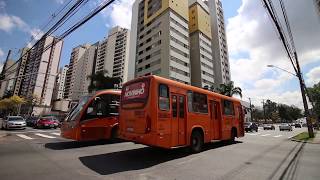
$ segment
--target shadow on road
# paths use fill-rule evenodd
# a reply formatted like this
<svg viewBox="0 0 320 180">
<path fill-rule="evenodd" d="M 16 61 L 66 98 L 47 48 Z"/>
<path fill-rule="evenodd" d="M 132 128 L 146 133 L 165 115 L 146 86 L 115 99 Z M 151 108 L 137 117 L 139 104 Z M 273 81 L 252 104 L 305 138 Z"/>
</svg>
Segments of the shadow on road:
<svg viewBox="0 0 320 180">
<path fill-rule="evenodd" d="M 72 149 L 86 147 L 91 146 L 102 145 L 118 143 L 123 142 L 125 141 L 118 140 L 114 141 L 104 140 L 99 140 L 97 141 L 87 141 L 81 142 L 75 141 L 61 142 L 47 143 L 45 144 L 45 148 L 51 149 L 54 150 L 59 150 Z"/>
<path fill-rule="evenodd" d="M 142 147 L 144 148 L 133 149 L 122 151 L 104 154 L 91 156 L 80 157 L 79 160 L 87 167 L 101 175 L 105 175 L 127 171 L 136 170 L 147 168 L 169 161 L 176 159 L 182 158 L 190 155 L 190 152 L 185 148 L 174 149 L 170 150 L 157 148 L 153 147 Z M 204 147 L 204 151 L 222 147 L 228 145 L 233 145 L 239 143 L 243 143 L 238 141 L 233 144 L 230 144 L 222 142 L 206 144 Z"/>
</svg>

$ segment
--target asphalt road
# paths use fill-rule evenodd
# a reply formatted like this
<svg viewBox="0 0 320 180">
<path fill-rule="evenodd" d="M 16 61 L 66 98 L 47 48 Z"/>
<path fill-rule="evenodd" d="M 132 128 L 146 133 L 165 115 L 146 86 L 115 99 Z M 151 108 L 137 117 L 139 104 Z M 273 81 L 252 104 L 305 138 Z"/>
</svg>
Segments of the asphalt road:
<svg viewBox="0 0 320 180">
<path fill-rule="evenodd" d="M 261 130 L 257 133 L 247 133 L 245 137 L 238 139 L 237 143 L 230 145 L 219 143 L 207 144 L 203 152 L 196 154 L 190 154 L 184 149 L 166 150 L 139 145 L 128 142 L 119 142 L 115 143 L 105 142 L 95 142 L 79 143 L 67 140 L 59 137 L 59 130 L 40 130 L 28 129 L 21 131 L 7 131 L 10 135 L 0 138 L 0 180 L 57 180 L 68 180 L 75 179 L 79 180 L 102 179 L 181 179 L 185 180 L 192 179 L 295 179 L 320 179 L 320 145 L 293 142 L 288 139 L 294 135 L 307 130 L 303 128 L 288 132 L 267 130 Z"/>
</svg>

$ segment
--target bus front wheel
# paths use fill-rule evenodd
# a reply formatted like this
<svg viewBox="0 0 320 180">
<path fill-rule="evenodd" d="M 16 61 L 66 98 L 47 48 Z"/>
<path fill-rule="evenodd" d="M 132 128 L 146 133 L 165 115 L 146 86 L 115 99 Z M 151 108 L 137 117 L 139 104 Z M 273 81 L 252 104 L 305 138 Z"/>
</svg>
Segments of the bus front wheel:
<svg viewBox="0 0 320 180">
<path fill-rule="evenodd" d="M 202 149 L 203 143 L 203 139 L 202 135 L 199 131 L 195 131 L 192 133 L 191 140 L 191 149 L 192 153 L 199 153 Z"/>
</svg>

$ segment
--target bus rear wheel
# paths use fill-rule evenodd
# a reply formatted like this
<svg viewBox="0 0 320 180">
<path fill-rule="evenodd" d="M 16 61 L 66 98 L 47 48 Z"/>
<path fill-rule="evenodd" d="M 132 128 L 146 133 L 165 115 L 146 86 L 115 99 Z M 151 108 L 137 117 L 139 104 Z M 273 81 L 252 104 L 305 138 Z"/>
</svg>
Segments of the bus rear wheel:
<svg viewBox="0 0 320 180">
<path fill-rule="evenodd" d="M 196 132 L 193 132 L 190 140 L 191 142 L 190 141 L 191 145 L 191 149 L 192 153 L 197 153 L 201 152 L 203 144 L 203 139 L 202 134 L 198 131 L 194 131 Z"/>
</svg>

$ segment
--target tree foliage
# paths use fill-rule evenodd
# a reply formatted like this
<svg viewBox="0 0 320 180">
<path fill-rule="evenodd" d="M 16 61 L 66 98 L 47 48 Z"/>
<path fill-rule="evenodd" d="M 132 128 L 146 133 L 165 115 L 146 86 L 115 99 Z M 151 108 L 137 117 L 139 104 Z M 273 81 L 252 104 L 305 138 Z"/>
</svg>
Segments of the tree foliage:
<svg viewBox="0 0 320 180">
<path fill-rule="evenodd" d="M 121 79 L 117 77 L 109 77 L 107 71 L 102 71 L 98 72 L 87 77 L 91 80 L 91 83 L 88 88 L 88 91 L 91 92 L 106 89 L 114 89 L 117 85 L 119 88 L 120 82 L 121 84 Z"/>
<path fill-rule="evenodd" d="M 320 82 L 316 84 L 312 87 L 308 88 L 308 91 L 309 99 L 313 105 L 313 111 L 315 116 L 319 117 L 320 115 Z"/>
<path fill-rule="evenodd" d="M 5 99 L 0 100 L 0 108 L 2 112 L 2 113 L 7 114 L 18 114 L 20 110 L 21 105 L 26 103 L 25 99 L 21 97 L 15 95 L 8 98 L 3 98 Z"/>
<path fill-rule="evenodd" d="M 242 97 L 242 89 L 239 87 L 235 87 L 233 82 L 232 81 L 226 84 L 220 84 L 220 87 L 218 88 L 218 92 L 221 94 L 231 97 L 234 95 L 240 95 L 238 96 Z"/>
</svg>

